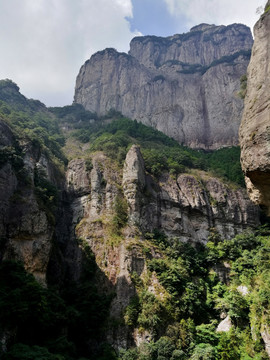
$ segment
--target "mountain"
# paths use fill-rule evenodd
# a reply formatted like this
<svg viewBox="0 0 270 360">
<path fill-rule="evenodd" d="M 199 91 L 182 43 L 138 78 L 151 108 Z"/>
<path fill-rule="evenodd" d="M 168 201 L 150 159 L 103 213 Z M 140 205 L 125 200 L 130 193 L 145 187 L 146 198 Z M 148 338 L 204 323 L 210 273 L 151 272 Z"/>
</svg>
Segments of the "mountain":
<svg viewBox="0 0 270 360">
<path fill-rule="evenodd" d="M 270 110 L 270 99 L 269 95 L 270 77 L 269 59 L 270 55 L 269 48 L 269 35 L 270 27 L 269 0 L 264 13 L 254 27 L 255 42 L 253 47 L 251 60 L 248 68 L 247 79 L 247 86 L 244 111 L 239 134 L 242 153 L 241 158 L 242 166 L 246 176 L 248 190 L 252 199 L 258 204 L 260 204 L 267 209 L 268 214 L 270 213 L 269 180 L 270 163 L 269 158 Z"/>
<path fill-rule="evenodd" d="M 132 360 L 267 359 L 269 339 L 269 314 L 270 284 L 269 267 L 270 231 L 259 207 L 248 198 L 240 163 L 240 147 L 230 147 L 209 151 L 191 149 L 152 127 L 125 117 L 114 108 L 101 116 L 77 103 L 61 108 L 47 108 L 38 101 L 26 99 L 19 91 L 19 87 L 10 80 L 2 80 L 0 85 L 0 357 L 4 360 L 48 359 L 53 360 Z M 217 28 L 206 25 L 199 25 L 196 36 Z M 210 54 L 204 59 L 215 68 L 225 64 L 213 66 Z M 239 91 L 245 95 L 245 78 Z M 105 50 L 107 54 L 119 55 L 114 50 Z M 142 54 L 141 63 L 150 59 Z M 128 59 L 132 55 L 120 55 Z M 231 27 L 224 27 L 226 33 Z"/>
<path fill-rule="evenodd" d="M 191 29 L 189 33 L 164 38 L 153 36 L 136 37 L 131 41 L 129 54 L 119 53 L 113 49 L 106 49 L 95 54 L 82 66 L 76 80 L 74 102 L 83 105 L 86 109 L 99 115 L 104 115 L 111 109 L 121 112 L 125 116 L 153 127 L 174 138 L 180 143 L 193 148 L 214 149 L 238 144 L 238 132 L 243 106 L 243 102 L 237 94 L 240 89 L 240 77 L 246 73 L 253 41 L 250 29 L 243 25 L 235 24 L 228 26 L 218 26 L 202 24 Z"/>
<path fill-rule="evenodd" d="M 270 98 L 269 94 L 270 82 L 270 69 L 269 65 L 270 51 L 270 41 L 269 37 L 270 27 L 270 1 L 268 0 L 263 13 L 261 17 L 254 27 L 254 32 L 255 40 L 250 63 L 248 67 L 247 78 L 247 86 L 245 100 L 244 110 L 239 133 L 241 148 L 241 160 L 242 168 L 245 174 L 248 193 L 253 202 L 260 205 L 269 217 L 270 211 L 270 198 L 269 194 L 270 188 L 269 182 L 270 178 L 269 138 L 270 132 Z M 265 343 L 267 353 L 270 357 L 270 330 L 267 322 L 262 324 L 260 331 Z"/>
</svg>

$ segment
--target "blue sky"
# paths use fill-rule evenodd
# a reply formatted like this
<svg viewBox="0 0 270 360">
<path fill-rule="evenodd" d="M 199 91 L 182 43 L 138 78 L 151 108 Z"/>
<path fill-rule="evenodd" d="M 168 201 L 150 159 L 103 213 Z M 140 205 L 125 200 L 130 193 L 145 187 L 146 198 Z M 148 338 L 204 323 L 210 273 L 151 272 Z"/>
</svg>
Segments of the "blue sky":
<svg viewBox="0 0 270 360">
<path fill-rule="evenodd" d="M 127 18 L 130 24 L 131 31 L 135 31 L 137 30 L 146 35 L 170 36 L 178 32 L 182 33 L 189 30 L 186 25 L 185 16 L 180 16 L 174 17 L 169 11 L 168 6 L 165 1 L 149 0 L 133 0 L 132 3 L 133 9 L 132 13 L 132 17 Z"/>
<path fill-rule="evenodd" d="M 259 17 L 256 13 L 257 8 L 265 6 L 266 0 L 0 0 L 0 42 L 1 46 L 0 69 L 0 79 L 8 78 L 17 83 L 23 94 L 29 98 L 38 99 L 48 106 L 60 106 L 71 104 L 73 100 L 75 80 L 81 66 L 94 53 L 107 47 L 113 47 L 120 51 L 128 52 L 130 40 L 135 36 L 142 35 L 168 36 L 178 33 L 187 32 L 191 27 L 204 22 L 219 25 L 226 25 L 236 22 L 243 23 L 251 27 Z"/>
</svg>

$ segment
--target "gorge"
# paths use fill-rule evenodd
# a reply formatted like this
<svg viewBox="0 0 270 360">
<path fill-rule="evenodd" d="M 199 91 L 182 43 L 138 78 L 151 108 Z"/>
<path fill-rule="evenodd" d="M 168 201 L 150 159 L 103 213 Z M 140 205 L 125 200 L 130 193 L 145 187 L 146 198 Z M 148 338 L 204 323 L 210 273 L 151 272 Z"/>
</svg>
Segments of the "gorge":
<svg viewBox="0 0 270 360">
<path fill-rule="evenodd" d="M 129 54 L 119 53 L 113 49 L 106 49 L 93 55 L 81 68 L 76 83 L 74 102 L 71 106 L 48 108 L 39 101 L 25 98 L 11 80 L 0 80 L 0 319 L 1 357 L 5 360 L 24 359 L 74 360 L 85 359 L 143 360 L 212 359 L 267 359 L 269 355 L 269 238 L 268 217 L 262 210 L 269 207 L 268 176 L 269 65 L 269 28 L 270 1 L 255 28 L 254 46 L 250 30 L 244 25 L 217 26 L 204 24 L 193 27 L 189 33 L 166 38 L 138 37 L 131 41 Z M 241 169 L 238 132 L 242 115 L 240 131 L 241 160 L 247 183 L 247 193 Z M 224 318 L 229 327 L 226 331 L 219 326 Z"/>
</svg>

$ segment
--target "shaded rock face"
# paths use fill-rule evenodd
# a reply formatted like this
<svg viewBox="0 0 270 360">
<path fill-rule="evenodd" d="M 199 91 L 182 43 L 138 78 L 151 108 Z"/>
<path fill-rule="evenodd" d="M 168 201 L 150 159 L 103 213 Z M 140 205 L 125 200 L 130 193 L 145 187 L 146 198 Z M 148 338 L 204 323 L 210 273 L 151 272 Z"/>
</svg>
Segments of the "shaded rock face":
<svg viewBox="0 0 270 360">
<path fill-rule="evenodd" d="M 176 180 L 165 174 L 158 182 L 145 172 L 143 159 L 138 146 L 133 145 L 127 154 L 124 168 L 120 169 L 112 160 L 100 153 L 95 153 L 92 157 L 92 169 L 87 169 L 84 159 L 74 159 L 68 165 L 66 190 L 69 198 L 68 212 L 69 216 L 63 216 L 63 223 L 70 223 L 64 240 L 63 226 L 57 237 L 65 242 L 64 255 L 66 266 L 71 267 L 69 271 L 74 280 L 78 279 L 81 270 L 82 258 L 82 250 L 74 245 L 76 237 L 84 240 L 90 247 L 95 256 L 100 272 L 97 276 L 100 291 L 114 292 L 115 296 L 112 301 L 110 311 L 111 318 L 122 319 L 125 308 L 136 293 L 136 289 L 132 280 L 132 274 L 136 273 L 140 278 L 146 274 L 146 259 L 138 243 L 143 244 L 145 232 L 151 233 L 156 230 L 164 232 L 170 241 L 184 241 L 205 243 L 208 237 L 214 228 L 221 238 L 229 238 L 249 227 L 255 226 L 259 223 L 258 216 L 258 209 L 248 198 L 244 189 L 233 189 L 218 180 L 203 173 L 191 174 L 181 174 Z M 130 329 L 122 325 L 115 330 L 111 327 L 106 334 L 107 340 L 117 348 L 126 348 L 140 343 L 143 338 L 151 338 L 151 334 L 135 332 L 131 333 Z M 122 236 L 115 234 L 112 228 L 113 219 L 115 214 L 115 204 L 119 197 L 123 198 L 128 206 L 127 213 L 128 217 L 126 226 L 122 230 Z M 155 291 L 157 279 L 152 278 L 149 282 L 149 291 Z M 162 256 L 152 247 L 148 256 L 157 258 Z"/>
<path fill-rule="evenodd" d="M 268 216 L 270 216 L 270 91 L 270 68 L 269 64 L 270 52 L 270 40 L 269 36 L 270 30 L 270 1 L 268 0 L 264 13 L 254 27 L 254 42 L 251 59 L 248 69 L 247 78 L 247 91 L 246 95 L 243 115 L 239 132 L 240 143 L 241 147 L 241 162 L 244 173 L 245 171 L 247 189 L 250 197 L 253 202 L 260 205 L 265 209 Z M 261 329 L 261 335 L 265 345 L 265 349 L 270 358 L 270 343 L 269 328 L 265 324 Z"/>
<path fill-rule="evenodd" d="M 1 163 L 0 170 L 0 235 L 1 239 L 0 250 L 1 259 L 7 260 L 8 259 L 21 261 L 24 265 L 26 270 L 32 273 L 40 283 L 46 284 L 46 273 L 51 251 L 54 226 L 45 210 L 40 204 L 34 190 L 34 169 L 38 168 L 42 170 L 48 179 L 52 180 L 54 176 L 54 171 L 53 167 L 45 156 L 38 150 L 33 148 L 27 144 L 23 144 L 23 149 L 22 168 L 18 170 L 12 161 L 12 157 L 9 157 Z M 0 150 L 4 153 L 14 146 L 15 139 L 12 132 L 6 123 L 0 121 Z"/>
<path fill-rule="evenodd" d="M 203 24 L 192 29 L 189 33 L 165 38 L 150 36 L 134 38 L 131 42 L 129 54 L 119 53 L 113 49 L 107 49 L 93 55 L 81 68 L 76 81 L 74 102 L 82 104 L 86 109 L 104 116 L 111 108 L 121 112 L 132 119 L 136 119 L 161 131 L 185 145 L 195 148 L 215 149 L 220 147 L 238 144 L 238 131 L 243 106 L 243 102 L 237 95 L 240 86 L 239 79 L 246 71 L 253 41 L 250 29 L 243 25 L 236 24 L 225 27 Z"/>
<path fill-rule="evenodd" d="M 178 175 L 177 179 L 173 179 L 168 175 L 163 175 L 158 184 L 148 175 L 143 170 L 143 164 L 138 147 L 133 146 L 128 153 L 123 178 L 124 193 L 127 199 L 129 206 L 129 220 L 133 225 L 137 225 L 145 232 L 160 229 L 166 233 L 170 238 L 175 238 L 181 241 L 198 242 L 206 242 L 210 233 L 210 229 L 215 228 L 222 238 L 231 238 L 249 226 L 255 226 L 258 222 L 258 209 L 249 201 L 244 189 L 232 189 L 216 178 L 210 177 L 202 172 L 199 175 L 185 174 Z M 137 163 L 137 167 L 129 165 L 132 158 L 133 163 Z"/>
<path fill-rule="evenodd" d="M 269 216 L 270 213 L 270 96 L 269 92 L 270 84 L 270 68 L 269 64 L 270 50 L 270 41 L 269 37 L 270 27 L 270 13 L 269 8 L 270 4 L 269 0 L 265 9 L 269 9 L 261 17 L 254 27 L 254 33 L 255 39 L 250 63 L 248 69 L 247 93 L 246 93 L 244 110 L 240 130 L 241 159 L 242 167 L 245 173 L 247 186 L 251 198 L 255 203 L 266 207 Z"/>
</svg>

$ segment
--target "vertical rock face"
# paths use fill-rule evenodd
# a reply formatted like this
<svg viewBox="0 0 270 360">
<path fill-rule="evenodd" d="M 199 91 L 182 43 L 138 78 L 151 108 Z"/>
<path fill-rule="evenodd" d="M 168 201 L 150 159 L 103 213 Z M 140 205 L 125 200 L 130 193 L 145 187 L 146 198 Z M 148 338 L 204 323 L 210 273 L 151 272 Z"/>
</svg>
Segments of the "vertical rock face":
<svg viewBox="0 0 270 360">
<path fill-rule="evenodd" d="M 240 130 L 241 157 L 242 167 L 246 175 L 246 180 L 247 186 L 251 199 L 256 203 L 266 207 L 269 215 L 270 213 L 270 95 L 269 91 L 270 87 L 270 40 L 269 36 L 270 30 L 270 2 L 268 1 L 264 13 L 254 27 L 254 33 L 255 39 L 250 63 L 248 69 L 247 93 L 246 93 L 244 110 Z"/>
<path fill-rule="evenodd" d="M 112 108 L 131 118 L 136 119 L 161 131 L 185 145 L 196 148 L 213 149 L 228 145 L 236 145 L 238 141 L 238 131 L 243 105 L 242 101 L 237 95 L 240 86 L 239 79 L 246 71 L 253 41 L 250 30 L 245 25 L 235 24 L 226 27 L 203 24 L 191 29 L 190 33 L 165 38 L 150 36 L 134 38 L 131 42 L 129 54 L 119 53 L 113 49 L 107 49 L 93 55 L 81 68 L 76 83 L 74 101 L 81 104 L 88 110 L 104 115 Z"/>
<path fill-rule="evenodd" d="M 216 229 L 222 238 L 231 238 L 249 226 L 255 226 L 258 222 L 258 209 L 252 205 L 243 189 L 232 189 L 216 178 L 212 178 L 201 172 L 200 175 L 182 174 L 174 180 L 168 175 L 163 175 L 158 183 L 154 182 L 152 178 L 143 172 L 143 163 L 138 147 L 133 146 L 127 155 L 123 176 L 124 191 L 129 207 L 129 219 L 146 233 L 158 229 L 164 231 L 169 237 L 191 242 L 206 242 L 212 228 Z M 140 184 L 144 184 L 143 188 Z"/>
<path fill-rule="evenodd" d="M 53 177 L 53 169 L 47 158 L 38 151 L 25 143 L 23 159 L 22 157 L 20 167 L 18 170 L 18 160 L 12 155 L 8 155 L 10 150 L 14 146 L 15 138 L 12 132 L 6 124 L 0 121 L 0 149 L 1 153 L 0 176 L 0 239 L 1 237 L 0 251 L 1 259 L 8 259 L 21 261 L 28 272 L 33 273 L 37 280 L 44 284 L 46 283 L 46 273 L 51 251 L 54 226 L 46 211 L 40 204 L 34 190 L 34 169 L 42 169 L 45 175 L 48 179 Z"/>
<path fill-rule="evenodd" d="M 142 206 L 141 200 L 143 196 L 143 192 L 145 188 L 145 180 L 144 163 L 139 149 L 137 146 L 133 145 L 127 155 L 126 160 L 124 164 L 123 177 L 123 188 L 124 194 L 128 202 L 129 206 L 129 216 L 132 223 L 138 223 L 140 220 L 140 214 Z"/>
<path fill-rule="evenodd" d="M 145 172 L 143 159 L 139 146 L 133 145 L 127 153 L 123 169 L 117 167 L 113 161 L 101 153 L 92 154 L 91 167 L 87 167 L 84 159 L 74 159 L 69 163 L 67 173 L 67 189 L 69 206 L 68 211 L 70 218 L 63 216 L 63 223 L 70 223 L 65 232 L 60 225 L 61 234 L 57 233 L 57 237 L 61 244 L 61 238 L 66 231 L 66 236 L 63 254 L 71 275 L 75 281 L 80 275 L 82 260 L 82 253 L 76 244 L 76 238 L 88 244 L 95 257 L 99 270 L 97 278 L 100 290 L 114 292 L 115 296 L 112 301 L 110 311 L 111 318 L 118 320 L 123 319 L 123 314 L 131 299 L 137 293 L 131 276 L 135 273 L 142 278 L 147 275 L 145 255 L 142 251 L 143 244 L 146 240 L 144 234 L 158 231 L 166 234 L 170 242 L 181 241 L 196 243 L 205 243 L 211 233 L 215 231 L 223 238 L 230 238 L 241 232 L 246 228 L 255 226 L 259 223 L 258 209 L 248 198 L 244 189 L 233 189 L 219 180 L 204 173 L 188 174 L 181 174 L 175 180 L 165 173 L 158 181 Z M 132 332 L 123 324 L 116 329 L 110 328 L 106 334 L 108 341 L 118 348 L 125 348 L 139 343 L 144 338 L 152 335 L 147 333 Z M 112 226 L 116 212 L 115 205 L 120 196 L 127 204 L 127 221 L 120 234 Z M 153 293 L 159 284 L 157 278 L 149 279 L 149 291 Z M 162 256 L 153 247 L 148 255 L 152 258 Z M 159 290 L 158 297 L 163 292 Z"/>
</svg>

